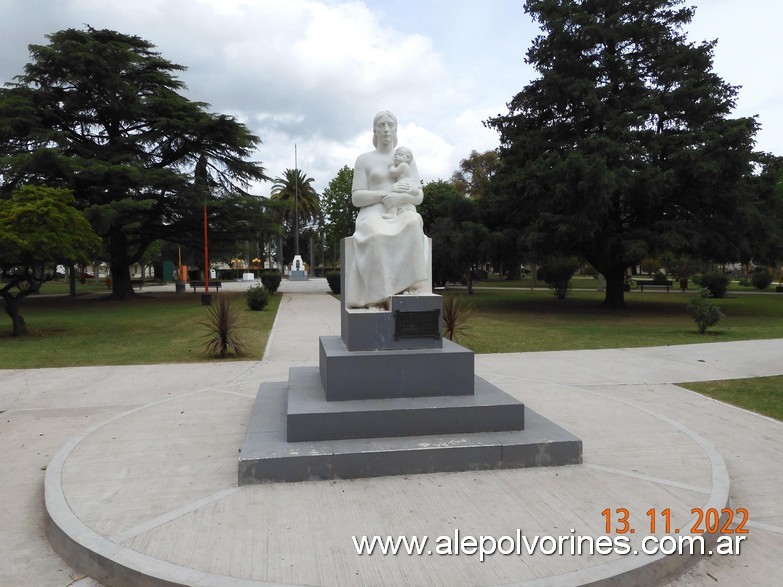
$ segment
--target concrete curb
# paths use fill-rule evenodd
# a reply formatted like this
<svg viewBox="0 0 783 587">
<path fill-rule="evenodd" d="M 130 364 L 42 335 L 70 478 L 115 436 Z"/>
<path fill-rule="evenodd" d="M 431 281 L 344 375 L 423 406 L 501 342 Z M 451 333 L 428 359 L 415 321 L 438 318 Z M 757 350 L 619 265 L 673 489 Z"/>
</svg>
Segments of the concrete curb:
<svg viewBox="0 0 783 587">
<path fill-rule="evenodd" d="M 274 583 L 242 579 L 185 567 L 145 555 L 125 547 L 97 533 L 85 524 L 70 508 L 63 486 L 63 473 L 70 454 L 93 433 L 123 418 L 164 403 L 201 393 L 200 390 L 145 405 L 122 413 L 85 431 L 72 439 L 61 448 L 52 460 L 46 471 L 45 486 L 46 533 L 55 551 L 72 566 L 109 585 L 134 586 L 158 585 L 169 586 L 175 585 L 208 586 L 266 586 Z M 556 576 L 510 584 L 554 587 L 579 585 L 656 585 L 673 578 L 703 559 L 695 556 L 655 555 L 624 556 L 603 564 Z M 730 480 L 725 462 L 709 441 L 679 422 L 650 410 L 631 400 L 612 399 L 662 421 L 691 438 L 705 453 L 711 467 L 711 487 L 702 509 L 714 507 L 719 510 L 727 505 L 729 500 Z M 709 543 L 713 544 L 717 537 L 712 535 Z"/>
<path fill-rule="evenodd" d="M 70 508 L 62 486 L 63 471 L 69 456 L 77 446 L 95 432 L 120 419 L 157 405 L 200 393 L 196 391 L 149 404 L 122 413 L 79 434 L 63 446 L 54 457 L 47 468 L 44 485 L 45 509 L 45 533 L 52 547 L 58 555 L 75 568 L 110 586 L 147 587 L 191 586 L 196 587 L 250 587 L 273 586 L 273 583 L 250 581 L 207 573 L 150 557 L 121 546 L 89 528 Z"/>
</svg>

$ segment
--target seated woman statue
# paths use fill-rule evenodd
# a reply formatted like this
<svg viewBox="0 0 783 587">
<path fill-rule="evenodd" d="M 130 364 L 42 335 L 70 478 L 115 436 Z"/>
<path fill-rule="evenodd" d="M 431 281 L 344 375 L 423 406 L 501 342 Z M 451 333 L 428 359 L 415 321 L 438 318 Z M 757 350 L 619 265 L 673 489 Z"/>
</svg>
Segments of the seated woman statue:
<svg viewBox="0 0 783 587">
<path fill-rule="evenodd" d="M 411 157 L 409 163 L 410 171 L 395 180 L 394 152 L 397 142 L 397 119 L 392 113 L 385 111 L 375 115 L 373 126 L 373 142 L 375 150 L 360 155 L 355 163 L 352 190 L 352 203 L 360 208 L 353 235 L 355 251 L 352 266 L 347 268 L 346 285 L 346 305 L 353 308 L 372 307 L 386 308 L 390 296 L 401 293 L 413 293 L 419 290 L 428 277 L 427 262 L 427 240 L 423 231 L 423 220 L 414 207 L 422 202 L 423 195 L 415 162 Z M 396 214 L 387 214 L 390 209 L 396 209 Z"/>
</svg>

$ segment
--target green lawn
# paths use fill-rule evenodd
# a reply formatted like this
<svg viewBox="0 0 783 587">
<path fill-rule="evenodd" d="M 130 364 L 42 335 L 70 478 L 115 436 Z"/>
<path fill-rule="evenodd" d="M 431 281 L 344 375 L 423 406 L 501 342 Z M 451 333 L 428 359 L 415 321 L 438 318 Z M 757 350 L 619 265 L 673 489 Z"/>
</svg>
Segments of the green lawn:
<svg viewBox="0 0 783 587">
<path fill-rule="evenodd" d="M 530 276 L 517 280 L 509 280 L 492 276 L 486 281 L 474 281 L 473 285 L 478 288 L 529 289 L 534 285 Z M 597 280 L 591 276 L 583 275 L 575 275 L 570 282 L 571 289 L 596 289 L 597 285 Z M 759 292 L 754 286 L 742 286 L 736 281 L 731 281 L 728 286 L 728 292 Z M 652 276 L 642 275 L 632 277 L 633 280 L 651 280 Z M 678 281 L 673 278 L 669 279 L 674 283 L 671 287 L 671 291 L 679 291 Z M 535 282 L 535 288 L 547 288 L 547 284 L 543 281 L 539 280 Z M 695 291 L 697 287 L 689 278 L 688 285 L 689 291 Z M 769 292 L 774 292 L 777 282 L 773 283 L 764 291 Z"/>
<path fill-rule="evenodd" d="M 460 299 L 475 306 L 477 311 L 468 324 L 469 337 L 459 342 L 479 353 L 513 352 L 631 347 L 772 338 L 783 338 L 783 295 L 733 295 L 716 301 L 727 316 L 717 325 L 700 336 L 685 309 L 689 295 L 680 292 L 630 293 L 626 295 L 627 309 L 619 311 L 600 308 L 603 294 L 593 291 L 572 291 L 565 300 L 558 300 L 546 290 L 477 288 L 471 297 L 463 291 L 456 292 Z M 95 294 L 78 296 L 37 296 L 23 301 L 22 312 L 31 331 L 31 337 L 16 339 L 10 336 L 10 321 L 0 321 L 0 368 L 51 367 L 77 365 L 132 364 L 199 361 L 204 359 L 199 339 L 204 330 L 195 323 L 205 314 L 200 295 L 160 292 L 151 287 L 132 302 L 110 302 Z M 278 293 L 264 312 L 242 311 L 248 326 L 244 332 L 249 344 L 248 360 L 261 358 L 280 298 Z M 229 296 L 244 307 L 244 293 L 225 292 L 216 295 Z"/>
<path fill-rule="evenodd" d="M 777 419 L 783 421 L 783 376 L 774 376 L 749 379 L 686 383 L 681 386 L 721 401 Z"/>
<path fill-rule="evenodd" d="M 550 292 L 519 290 L 477 289 L 474 295 L 458 294 L 463 302 L 474 304 L 476 311 L 468 327 L 469 337 L 460 342 L 478 353 L 634 347 L 773 338 L 783 338 L 783 295 L 738 295 L 730 292 L 726 298 L 715 300 L 727 316 L 717 325 L 700 336 L 685 309 L 689 295 L 678 291 L 641 294 L 637 292 L 626 293 L 627 308 L 621 312 L 599 308 L 603 295 L 597 292 L 572 291 L 565 300 L 556 300 Z M 763 378 L 686 384 L 689 389 L 767 416 L 783 420 L 783 376 Z"/>
<path fill-rule="evenodd" d="M 783 338 L 783 295 L 733 295 L 714 301 L 727 315 L 718 325 L 709 329 L 705 335 L 698 335 L 694 322 L 686 312 L 686 305 L 691 294 L 684 294 L 679 291 L 647 293 L 632 292 L 625 295 L 627 307 L 623 310 L 610 310 L 599 307 L 604 294 L 593 291 L 572 291 L 565 300 L 558 300 L 548 291 L 478 289 L 470 296 L 463 291 L 456 292 L 464 302 L 473 304 L 477 309 L 468 326 L 469 337 L 460 342 L 478 353 L 512 352 L 634 347 L 772 338 Z"/>
<path fill-rule="evenodd" d="M 196 322 L 205 318 L 205 309 L 201 304 L 201 294 L 177 294 L 152 290 L 129 302 L 114 302 L 95 296 L 40 296 L 23 299 L 21 312 L 31 333 L 28 337 L 12 338 L 10 320 L 0 320 L 0 368 L 36 368 L 93 365 L 116 365 L 206 361 L 200 340 L 206 330 Z M 242 306 L 243 325 L 242 335 L 247 344 L 247 354 L 239 359 L 257 360 L 262 357 L 280 300 L 281 294 L 270 297 L 270 303 L 264 311 L 252 312 L 246 308 L 244 292 L 226 292 L 213 295 L 227 298 Z"/>
<path fill-rule="evenodd" d="M 627 308 L 620 311 L 600 308 L 603 294 L 595 291 L 572 291 L 565 300 L 558 300 L 547 290 L 532 291 L 519 282 L 478 283 L 473 296 L 462 290 L 450 292 L 477 309 L 468 326 L 469 337 L 459 342 L 478 353 L 635 347 L 772 338 L 783 338 L 783 295 L 742 295 L 730 292 L 727 298 L 715 300 L 727 316 L 704 335 L 699 335 L 685 308 L 690 295 L 678 291 L 647 293 L 631 292 L 626 295 Z M 20 339 L 10 336 L 10 320 L 0 321 L 0 368 L 21 368 L 194 362 L 206 360 L 200 340 L 205 328 L 196 323 L 206 315 L 199 294 L 156 291 L 152 285 L 131 302 L 112 302 L 105 299 L 107 290 L 103 284 L 79 284 L 78 296 L 40 295 L 23 300 L 22 311 L 32 335 Z M 686 384 L 689 389 L 783 420 L 783 377 L 747 380 Z M 246 308 L 244 292 L 225 292 L 214 295 L 228 298 L 241 306 L 248 353 L 239 359 L 261 360 L 282 295 L 273 295 L 266 310 L 254 313 Z M 67 292 L 66 284 L 46 284 L 45 294 Z M 575 286 L 595 288 L 590 277 Z"/>
<path fill-rule="evenodd" d="M 96 293 L 107 293 L 111 290 L 106 284 L 104 278 L 97 282 L 93 279 L 89 279 L 82 283 L 77 280 L 76 287 L 76 294 L 80 295 Z M 41 295 L 60 294 L 70 294 L 70 288 L 69 282 L 64 280 L 57 280 L 44 283 L 40 292 Z"/>
</svg>

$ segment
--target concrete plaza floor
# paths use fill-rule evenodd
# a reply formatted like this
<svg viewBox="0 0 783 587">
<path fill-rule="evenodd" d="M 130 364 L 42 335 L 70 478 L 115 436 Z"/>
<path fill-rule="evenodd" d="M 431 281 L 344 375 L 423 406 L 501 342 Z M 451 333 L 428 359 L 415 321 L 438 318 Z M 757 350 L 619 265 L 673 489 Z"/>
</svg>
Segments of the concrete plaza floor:
<svg viewBox="0 0 783 587">
<path fill-rule="evenodd" d="M 0 371 L 0 536 L 2 585 L 97 585 L 54 554 L 44 533 L 44 483 L 49 514 L 80 547 L 137 574 L 115 575 L 124 584 L 143 584 L 145 575 L 157 578 L 149 584 L 236 585 L 283 584 L 316 585 L 571 585 L 614 580 L 618 584 L 658 584 L 701 585 L 777 585 L 783 532 L 783 424 L 685 390 L 677 382 L 783 374 L 783 340 L 609 350 L 477 355 L 476 373 L 584 440 L 584 464 L 564 467 L 454 473 L 238 487 L 236 482 L 238 450 L 260 382 L 286 380 L 289 367 L 318 364 L 318 336 L 339 334 L 339 304 L 328 294 L 325 279 L 307 282 L 282 282 L 283 298 L 264 361 Z M 672 525 L 688 533 L 694 509 L 727 505 L 749 510 L 748 533 L 739 556 L 711 555 L 687 571 L 681 563 L 692 558 L 641 555 L 489 555 L 482 563 L 477 555 L 357 555 L 351 537 L 372 536 L 484 536 L 592 536 L 606 535 L 604 510 L 628 509 L 634 529 L 633 547 L 649 532 L 648 510 L 671 510 Z M 663 535 L 660 517 L 656 534 Z"/>
</svg>

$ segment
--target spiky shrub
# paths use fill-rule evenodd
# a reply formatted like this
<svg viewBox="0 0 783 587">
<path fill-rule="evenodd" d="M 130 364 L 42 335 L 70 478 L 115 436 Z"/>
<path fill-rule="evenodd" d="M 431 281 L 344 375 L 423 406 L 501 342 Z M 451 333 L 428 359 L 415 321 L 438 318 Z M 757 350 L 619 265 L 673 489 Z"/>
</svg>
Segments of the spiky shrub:
<svg viewBox="0 0 783 587">
<path fill-rule="evenodd" d="M 706 288 L 701 288 L 697 296 L 689 300 L 687 307 L 689 313 L 695 322 L 699 333 L 704 334 L 707 328 L 716 324 L 725 316 L 719 307 L 714 304 L 711 299 L 711 292 Z"/>
<path fill-rule="evenodd" d="M 206 328 L 206 332 L 201 338 L 205 353 L 209 356 L 224 358 L 229 355 L 240 356 L 244 350 L 244 344 L 238 332 L 242 325 L 239 307 L 224 297 L 219 297 L 216 303 L 206 307 L 206 319 L 196 322 Z"/>
<path fill-rule="evenodd" d="M 332 292 L 336 294 L 341 294 L 341 275 L 339 271 L 330 271 L 326 273 L 326 278 L 329 286 Z"/>
<path fill-rule="evenodd" d="M 468 338 L 467 327 L 468 322 L 475 312 L 475 307 L 469 303 L 464 303 L 458 296 L 452 295 L 446 295 L 443 297 L 442 318 L 442 329 L 443 335 L 450 340 Z"/>
<path fill-rule="evenodd" d="M 246 301 L 249 309 L 253 311 L 261 311 L 267 306 L 269 299 L 269 294 L 265 287 L 258 285 L 249 287 L 246 293 Z"/>
<path fill-rule="evenodd" d="M 263 285 L 271 296 L 275 293 L 279 287 L 283 275 L 278 271 L 274 270 L 268 270 L 261 272 L 260 279 Z"/>
</svg>

